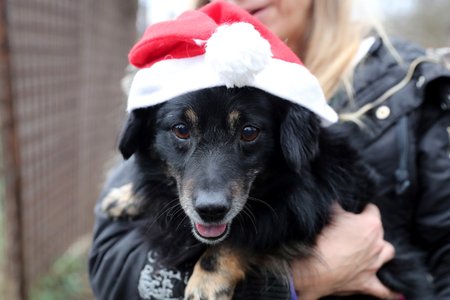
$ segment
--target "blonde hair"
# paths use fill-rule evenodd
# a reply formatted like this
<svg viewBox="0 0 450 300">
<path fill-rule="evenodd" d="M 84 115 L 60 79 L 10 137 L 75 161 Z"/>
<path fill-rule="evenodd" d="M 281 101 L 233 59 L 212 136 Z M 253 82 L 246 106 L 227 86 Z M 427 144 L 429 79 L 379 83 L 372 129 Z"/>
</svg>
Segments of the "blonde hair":
<svg viewBox="0 0 450 300">
<path fill-rule="evenodd" d="M 297 53 L 300 57 L 305 65 L 318 79 L 327 99 L 331 98 L 338 88 L 344 87 L 349 95 L 352 95 L 352 79 L 353 67 L 352 62 L 358 50 L 361 41 L 368 31 L 369 27 L 352 21 L 352 0 L 324 0 L 316 1 L 312 0 L 311 18 L 309 23 L 303 41 L 298 41 L 303 53 Z M 198 8 L 210 2 L 205 0 L 196 0 L 196 7 Z"/>
<path fill-rule="evenodd" d="M 310 71 L 317 77 L 327 98 L 330 99 L 339 87 L 344 87 L 349 95 L 353 95 L 352 88 L 353 61 L 360 45 L 361 41 L 368 32 L 370 27 L 367 25 L 359 24 L 351 20 L 352 16 L 352 0 L 321 0 L 312 2 L 313 4 L 309 26 L 305 39 L 302 44 L 305 48 L 301 58 Z"/>
</svg>

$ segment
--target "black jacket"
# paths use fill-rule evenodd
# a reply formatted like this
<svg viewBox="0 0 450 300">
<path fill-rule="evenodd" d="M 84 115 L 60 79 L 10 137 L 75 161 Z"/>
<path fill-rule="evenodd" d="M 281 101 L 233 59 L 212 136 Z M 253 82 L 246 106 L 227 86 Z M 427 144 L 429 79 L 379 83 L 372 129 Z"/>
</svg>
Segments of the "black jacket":
<svg viewBox="0 0 450 300">
<path fill-rule="evenodd" d="M 379 174 L 379 195 L 376 201 L 382 213 L 383 223 L 391 225 L 397 239 L 400 237 L 415 250 L 423 253 L 430 274 L 434 279 L 435 287 L 442 299 L 450 299 L 450 110 L 450 72 L 442 66 L 432 62 L 422 49 L 410 43 L 394 40 L 393 45 L 403 61 L 400 65 L 381 40 L 377 40 L 371 48 L 368 55 L 357 66 L 354 77 L 354 100 L 349 100 L 344 92 L 340 92 L 330 102 L 345 120 L 353 120 L 337 124 L 347 130 L 352 142 L 362 153 L 364 158 Z M 368 103 L 376 105 L 368 107 Z"/>
<path fill-rule="evenodd" d="M 338 125 L 347 130 L 355 146 L 361 149 L 366 160 L 378 172 L 380 179 L 380 195 L 377 202 L 381 209 L 391 213 L 383 214 L 383 218 L 391 218 L 394 224 L 398 224 L 403 236 L 411 246 L 424 254 L 430 273 L 434 277 L 436 287 L 443 299 L 450 299 L 450 96 L 450 73 L 435 63 L 423 61 L 424 51 L 408 43 L 395 42 L 395 47 L 404 61 L 400 65 L 378 39 L 356 70 L 354 87 L 355 97 L 350 102 L 343 91 L 336 94 L 331 103 L 342 116 L 354 117 L 353 112 L 363 109 L 354 122 L 344 122 Z M 160 265 L 145 238 L 145 221 L 137 216 L 125 189 L 121 188 L 132 180 L 133 173 L 132 160 L 120 165 L 111 175 L 95 208 L 96 224 L 94 230 L 94 238 L 89 263 L 90 282 L 97 299 L 107 300 L 120 299 L 180 299 L 190 270 L 169 270 Z M 274 283 L 269 285 L 269 290 L 261 290 L 258 284 L 251 280 L 240 291 L 246 294 L 239 299 L 263 299 L 261 295 L 250 295 L 254 292 L 264 294 L 266 299 L 286 299 L 288 294 L 284 286 Z M 369 110 L 365 104 L 380 102 Z"/>
</svg>

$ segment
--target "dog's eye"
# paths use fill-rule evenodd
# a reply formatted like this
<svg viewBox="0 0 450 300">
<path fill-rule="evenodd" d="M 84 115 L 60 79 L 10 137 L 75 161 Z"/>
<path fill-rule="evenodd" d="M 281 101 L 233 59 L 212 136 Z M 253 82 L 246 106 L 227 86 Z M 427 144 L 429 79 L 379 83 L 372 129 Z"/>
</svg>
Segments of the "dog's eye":
<svg viewBox="0 0 450 300">
<path fill-rule="evenodd" d="M 258 137 L 260 131 L 258 128 L 251 126 L 246 126 L 242 129 L 241 136 L 241 140 L 246 142 L 250 142 L 254 140 Z"/>
<path fill-rule="evenodd" d="M 180 123 L 172 127 L 172 130 L 177 137 L 181 139 L 188 139 L 190 136 L 190 132 L 188 126 L 187 126 L 184 124 Z"/>
</svg>

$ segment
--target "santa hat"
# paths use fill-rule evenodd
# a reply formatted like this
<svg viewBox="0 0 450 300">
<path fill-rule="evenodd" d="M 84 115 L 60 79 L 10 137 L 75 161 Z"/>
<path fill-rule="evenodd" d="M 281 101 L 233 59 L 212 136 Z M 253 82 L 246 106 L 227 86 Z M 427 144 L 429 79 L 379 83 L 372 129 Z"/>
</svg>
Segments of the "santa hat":
<svg viewBox="0 0 450 300">
<path fill-rule="evenodd" d="M 215 1 L 198 10 L 185 12 L 175 20 L 154 24 L 148 28 L 141 39 L 132 49 L 129 54 L 129 59 L 132 64 L 140 69 L 134 77 L 129 94 L 127 111 L 148 107 L 170 100 L 177 96 L 201 89 L 220 86 L 233 87 L 254 87 L 302 106 L 312 111 L 320 117 L 324 126 L 337 122 L 337 115 L 327 103 L 317 80 L 303 65 L 299 59 L 276 35 L 271 32 L 260 22 L 244 10 L 235 5 L 222 1 Z"/>
</svg>

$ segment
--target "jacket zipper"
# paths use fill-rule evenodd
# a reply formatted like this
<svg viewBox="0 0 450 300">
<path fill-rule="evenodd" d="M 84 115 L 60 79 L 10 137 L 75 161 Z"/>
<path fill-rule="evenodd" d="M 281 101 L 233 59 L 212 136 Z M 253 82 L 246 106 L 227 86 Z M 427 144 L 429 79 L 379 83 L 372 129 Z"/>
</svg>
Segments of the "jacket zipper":
<svg viewBox="0 0 450 300">
<path fill-rule="evenodd" d="M 399 151 L 399 164 L 397 170 L 395 171 L 396 185 L 395 189 L 397 195 L 403 194 L 408 188 L 411 184 L 409 177 L 408 167 L 409 147 L 409 143 L 408 118 L 405 114 L 399 121 L 397 128 L 397 136 Z"/>
<path fill-rule="evenodd" d="M 450 125 L 448 128 L 447 126 L 448 141 L 448 155 L 450 159 Z"/>
</svg>

